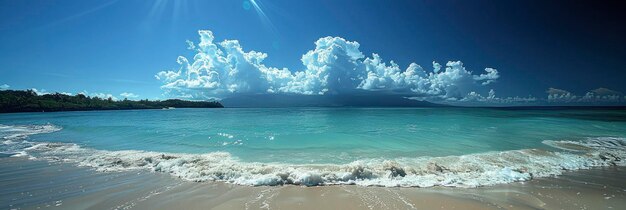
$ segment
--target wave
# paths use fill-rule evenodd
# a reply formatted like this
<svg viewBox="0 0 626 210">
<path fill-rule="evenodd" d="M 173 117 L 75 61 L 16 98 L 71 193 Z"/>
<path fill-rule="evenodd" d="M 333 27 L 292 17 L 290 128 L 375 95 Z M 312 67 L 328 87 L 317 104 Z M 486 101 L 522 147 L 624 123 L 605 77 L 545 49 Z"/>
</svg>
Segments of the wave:
<svg viewBox="0 0 626 210">
<path fill-rule="evenodd" d="M 27 156 L 26 150 L 25 152 L 23 148 L 27 146 L 31 142 L 26 141 L 27 137 L 31 135 L 56 132 L 62 128 L 51 124 L 39 125 L 4 125 L 0 124 L 0 136 L 2 140 L 2 143 L 0 147 L 0 154 L 5 154 L 11 156 L 18 157 L 23 156 Z"/>
<path fill-rule="evenodd" d="M 364 159 L 345 164 L 299 164 L 243 162 L 225 152 L 217 152 L 202 154 L 166 153 L 134 150 L 112 151 L 85 148 L 76 144 L 41 142 L 27 142 L 23 137 L 28 135 L 57 131 L 59 127 L 52 125 L 46 127 L 32 126 L 0 126 L 0 131 L 4 129 L 23 130 L 22 135 L 3 136 L 4 140 L 9 140 L 21 148 L 18 155 L 53 161 L 62 161 L 74 163 L 80 166 L 91 167 L 98 171 L 113 171 L 144 170 L 165 173 L 190 181 L 220 181 L 242 185 L 283 185 L 287 184 L 308 186 L 353 184 L 367 186 L 404 187 L 426 187 L 439 186 L 462 187 L 474 187 L 530 180 L 534 178 L 556 176 L 568 171 L 604 166 L 626 166 L 626 139 L 613 137 L 590 138 L 580 141 L 544 141 L 545 145 L 549 145 L 564 151 L 551 151 L 539 149 L 527 149 L 456 156 L 385 159 Z M 16 144 L 14 137 L 23 140 Z"/>
<path fill-rule="evenodd" d="M 3 139 L 3 143 L 9 143 L 15 140 L 21 140 L 26 138 L 31 135 L 38 134 L 55 132 L 61 130 L 61 127 L 54 125 L 50 124 L 40 125 L 4 125 L 0 124 L 0 135 Z"/>
</svg>

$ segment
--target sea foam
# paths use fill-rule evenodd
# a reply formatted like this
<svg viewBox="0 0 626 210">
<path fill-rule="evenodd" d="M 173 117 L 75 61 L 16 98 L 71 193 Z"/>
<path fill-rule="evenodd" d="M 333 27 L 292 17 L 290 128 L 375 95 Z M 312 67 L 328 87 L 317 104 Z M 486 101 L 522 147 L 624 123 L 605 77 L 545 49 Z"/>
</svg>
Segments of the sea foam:
<svg viewBox="0 0 626 210">
<path fill-rule="evenodd" d="M 406 187 L 426 187 L 439 186 L 462 187 L 474 187 L 531 180 L 538 177 L 556 176 L 568 171 L 604 166 L 626 166 L 626 142 L 625 138 L 607 137 L 590 138 L 580 141 L 544 141 L 545 144 L 558 148 L 554 151 L 539 149 L 527 149 L 456 156 L 385 159 L 364 159 L 345 164 L 299 164 L 244 162 L 226 152 L 215 152 L 203 154 L 168 153 L 133 150 L 109 151 L 82 147 L 77 144 L 41 142 L 30 142 L 23 140 L 26 136 L 39 133 L 52 132 L 61 129 L 55 125 L 33 126 L 2 126 L 0 130 L 14 130 L 10 132 L 2 132 L 5 141 L 18 142 L 20 150 L 13 153 L 51 161 L 64 161 L 106 172 L 111 171 L 144 170 L 165 173 L 190 181 L 219 181 L 243 185 L 284 185 L 288 184 L 310 186 L 352 184 L 367 186 Z M 13 142 L 11 147 L 17 148 Z"/>
</svg>

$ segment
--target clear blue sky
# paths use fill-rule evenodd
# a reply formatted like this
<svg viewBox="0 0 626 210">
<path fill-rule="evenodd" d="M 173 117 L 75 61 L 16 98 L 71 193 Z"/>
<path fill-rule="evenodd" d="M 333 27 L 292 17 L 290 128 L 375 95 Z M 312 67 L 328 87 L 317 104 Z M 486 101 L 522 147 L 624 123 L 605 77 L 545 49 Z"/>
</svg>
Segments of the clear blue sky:
<svg viewBox="0 0 626 210">
<path fill-rule="evenodd" d="M 237 39 L 246 52 L 252 50 L 268 53 L 263 65 L 280 68 L 286 67 L 293 72 L 306 69 L 301 60 L 304 54 L 316 47 L 314 42 L 322 37 L 330 36 L 358 42 L 364 57 L 371 57 L 376 52 L 386 63 L 393 59 L 403 71 L 413 62 L 432 72 L 433 60 L 445 66 L 447 61 L 462 61 L 466 69 L 480 75 L 486 67 L 498 69 L 499 78 L 489 85 L 475 90 L 484 96 L 493 88 L 499 97 L 516 96 L 545 98 L 547 88 L 557 88 L 581 96 L 591 90 L 602 87 L 619 92 L 626 92 L 626 67 L 622 64 L 626 55 L 626 32 L 624 6 L 612 3 L 524 1 L 346 1 L 329 0 L 311 1 L 276 0 L 271 1 L 211 0 L 102 1 L 66 0 L 62 1 L 0 0 L 0 85 L 6 84 L 12 89 L 38 88 L 48 91 L 71 92 L 109 93 L 118 97 L 123 92 L 133 93 L 143 98 L 164 98 L 163 81 L 156 80 L 155 75 L 162 70 L 178 70 L 177 57 L 181 55 L 191 60 L 195 53 L 187 49 L 186 39 L 198 44 L 198 30 L 211 30 L 217 42 L 227 39 Z"/>
</svg>

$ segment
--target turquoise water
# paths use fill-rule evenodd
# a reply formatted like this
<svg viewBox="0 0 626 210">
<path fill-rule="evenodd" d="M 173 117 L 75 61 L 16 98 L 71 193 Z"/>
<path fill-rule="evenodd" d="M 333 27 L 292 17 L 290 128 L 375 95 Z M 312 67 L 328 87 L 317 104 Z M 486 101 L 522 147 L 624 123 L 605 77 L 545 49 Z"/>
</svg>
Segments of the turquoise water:
<svg viewBox="0 0 626 210">
<path fill-rule="evenodd" d="M 626 113 L 619 111 L 585 111 L 577 110 L 555 111 L 534 111 L 522 110 L 510 111 L 490 109 L 457 109 L 435 108 L 412 109 L 402 108 L 340 109 L 332 108 L 280 109 L 192 109 L 39 113 L 26 113 L 1 115 L 0 125 L 52 124 L 62 127 L 61 131 L 33 137 L 34 140 L 54 142 L 70 142 L 93 148 L 109 150 L 142 150 L 168 152 L 201 153 L 225 151 L 247 161 L 310 163 L 344 163 L 365 158 L 384 158 L 461 155 L 475 153 L 532 148 L 546 148 L 542 140 L 580 139 L 585 137 L 608 136 L 624 137 L 626 133 Z"/>
<path fill-rule="evenodd" d="M 110 111 L 0 114 L 0 124 L 5 125 L 4 138 L 10 140 L 0 147 L 5 153 L 15 153 L 26 147 L 6 137 L 20 126 L 46 125 L 55 126 L 54 132 L 34 132 L 40 134 L 21 137 L 31 144 L 38 142 L 75 144 L 81 148 L 102 152 L 129 151 L 189 155 L 221 155 L 233 164 L 272 164 L 299 169 L 316 165 L 340 167 L 365 161 L 393 161 L 405 169 L 420 160 L 433 162 L 438 157 L 463 157 L 467 155 L 482 155 L 497 152 L 537 149 L 548 152 L 559 152 L 563 149 L 545 142 L 584 142 L 590 139 L 607 138 L 621 143 L 626 135 L 626 112 L 619 110 L 517 110 L 474 108 L 309 108 L 241 109 L 228 108 L 224 109 L 189 109 Z M 63 150 L 67 153 L 54 152 L 54 156 L 83 157 Z M 218 176 L 207 180 L 221 180 Z"/>
</svg>

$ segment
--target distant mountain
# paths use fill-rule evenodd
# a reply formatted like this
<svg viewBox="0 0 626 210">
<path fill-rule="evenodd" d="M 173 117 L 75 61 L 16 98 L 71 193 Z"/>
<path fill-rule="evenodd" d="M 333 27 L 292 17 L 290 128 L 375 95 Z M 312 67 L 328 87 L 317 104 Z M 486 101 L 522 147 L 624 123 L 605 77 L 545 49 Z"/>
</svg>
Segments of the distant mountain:
<svg viewBox="0 0 626 210">
<path fill-rule="evenodd" d="M 241 95 L 223 99 L 219 102 L 226 107 L 434 107 L 447 106 L 424 101 L 412 100 L 399 95 L 370 94 L 348 95 L 297 95 L 275 94 L 261 94 L 257 95 Z"/>
</svg>

